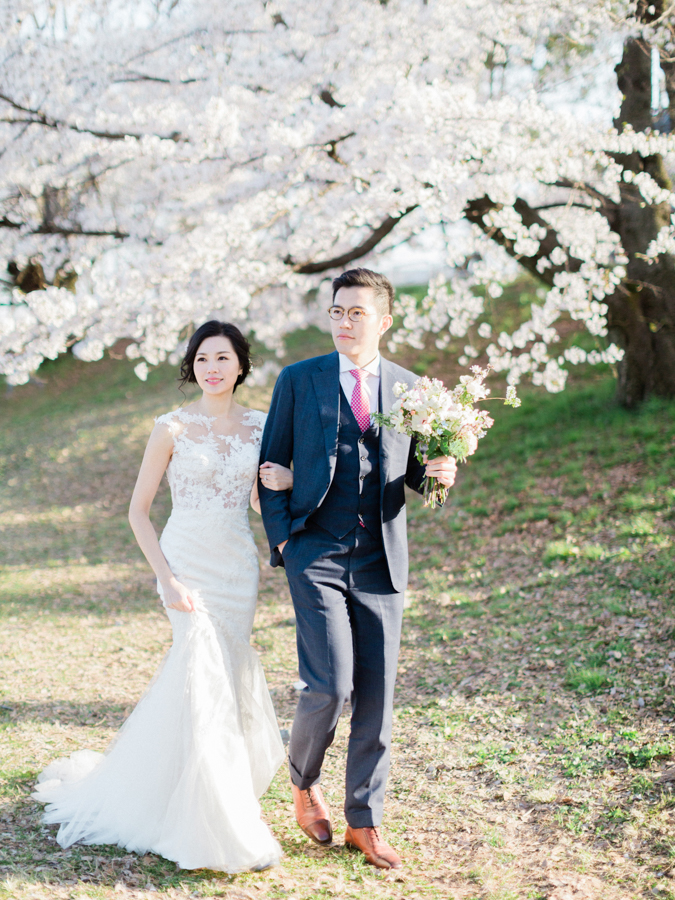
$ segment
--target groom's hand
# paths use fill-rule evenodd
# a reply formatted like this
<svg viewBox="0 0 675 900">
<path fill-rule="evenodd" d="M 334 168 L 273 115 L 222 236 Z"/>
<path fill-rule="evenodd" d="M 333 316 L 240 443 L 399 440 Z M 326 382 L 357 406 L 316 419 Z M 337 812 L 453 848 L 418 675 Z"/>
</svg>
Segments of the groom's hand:
<svg viewBox="0 0 675 900">
<path fill-rule="evenodd" d="M 283 550 L 286 544 L 287 544 L 287 540 L 285 540 L 277 545 L 277 548 L 280 554 L 283 556 Z"/>
<path fill-rule="evenodd" d="M 437 457 L 427 462 L 425 475 L 432 477 L 442 484 L 447 487 L 451 487 L 454 483 L 457 471 L 457 465 L 456 460 L 452 457 Z"/>
</svg>

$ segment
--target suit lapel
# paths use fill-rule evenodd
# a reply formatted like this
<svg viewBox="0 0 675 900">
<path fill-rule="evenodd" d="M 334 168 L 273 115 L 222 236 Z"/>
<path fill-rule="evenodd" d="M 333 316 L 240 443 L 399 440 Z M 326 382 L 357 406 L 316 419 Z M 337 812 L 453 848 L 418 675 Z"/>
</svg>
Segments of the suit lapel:
<svg viewBox="0 0 675 900">
<path fill-rule="evenodd" d="M 395 398 L 393 390 L 395 379 L 392 368 L 388 360 L 381 357 L 380 370 L 380 409 L 383 414 L 389 413 L 394 402 Z M 390 429 L 381 425 L 380 430 L 380 445 L 379 452 L 381 476 L 381 487 L 383 491 L 388 476 L 389 462 L 393 450 L 396 434 Z"/>
<path fill-rule="evenodd" d="M 319 410 L 320 418 L 323 431 L 325 447 L 329 462 L 331 481 L 335 469 L 337 454 L 339 414 L 339 374 L 338 353 L 335 351 L 329 355 L 318 369 L 312 375 L 313 384 Z"/>
</svg>

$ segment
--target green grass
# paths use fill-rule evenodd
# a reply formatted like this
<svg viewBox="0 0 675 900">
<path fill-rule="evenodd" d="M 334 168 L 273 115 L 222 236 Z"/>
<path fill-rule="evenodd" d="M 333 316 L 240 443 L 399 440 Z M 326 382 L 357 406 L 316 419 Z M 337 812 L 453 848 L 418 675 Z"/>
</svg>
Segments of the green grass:
<svg viewBox="0 0 675 900">
<path fill-rule="evenodd" d="M 570 688 L 595 693 L 611 685 L 612 681 L 607 671 L 603 668 L 595 666 L 591 666 L 577 669 L 569 668 L 565 681 L 566 686 Z"/>
</svg>

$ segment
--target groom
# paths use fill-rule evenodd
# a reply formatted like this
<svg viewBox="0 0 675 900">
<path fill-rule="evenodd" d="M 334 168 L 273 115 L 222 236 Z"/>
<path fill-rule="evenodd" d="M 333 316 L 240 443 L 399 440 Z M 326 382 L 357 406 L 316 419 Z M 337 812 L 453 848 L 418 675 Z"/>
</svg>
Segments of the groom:
<svg viewBox="0 0 675 900">
<path fill-rule="evenodd" d="M 351 698 L 352 714 L 346 770 L 345 843 L 362 851 L 369 862 L 381 868 L 400 868 L 400 856 L 381 838 L 380 829 L 390 754 L 394 691 L 408 563 L 404 484 L 421 493 L 426 473 L 451 487 L 457 470 L 454 459 L 438 458 L 423 466 L 416 460 L 412 439 L 374 424 L 372 414 L 391 410 L 396 380 L 412 384 L 416 376 L 379 355 L 379 340 L 392 324 L 393 287 L 385 276 L 360 268 L 343 273 L 333 281 L 333 303 L 328 312 L 336 352 L 285 367 L 276 384 L 262 441 L 261 459 L 295 468 L 292 492 L 266 490 L 264 468 L 259 492 L 263 518 L 271 549 L 271 565 L 285 567 L 296 614 L 299 673 L 306 686 L 300 694 L 289 745 L 289 762 L 296 817 L 302 830 L 319 845 L 332 842 L 330 814 L 319 785 L 324 754 L 331 743 L 343 705 Z"/>
</svg>

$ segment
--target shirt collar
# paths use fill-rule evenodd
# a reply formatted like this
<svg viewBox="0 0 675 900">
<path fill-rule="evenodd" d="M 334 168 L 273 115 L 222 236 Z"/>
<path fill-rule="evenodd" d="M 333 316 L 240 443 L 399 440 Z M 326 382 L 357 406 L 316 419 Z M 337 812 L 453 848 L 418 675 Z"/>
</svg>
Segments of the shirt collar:
<svg viewBox="0 0 675 900">
<path fill-rule="evenodd" d="M 362 368 L 371 375 L 379 377 L 380 371 L 381 356 L 378 352 L 374 359 L 368 364 Z M 345 354 L 339 353 L 339 361 L 340 373 L 347 372 L 356 367 Z"/>
</svg>

